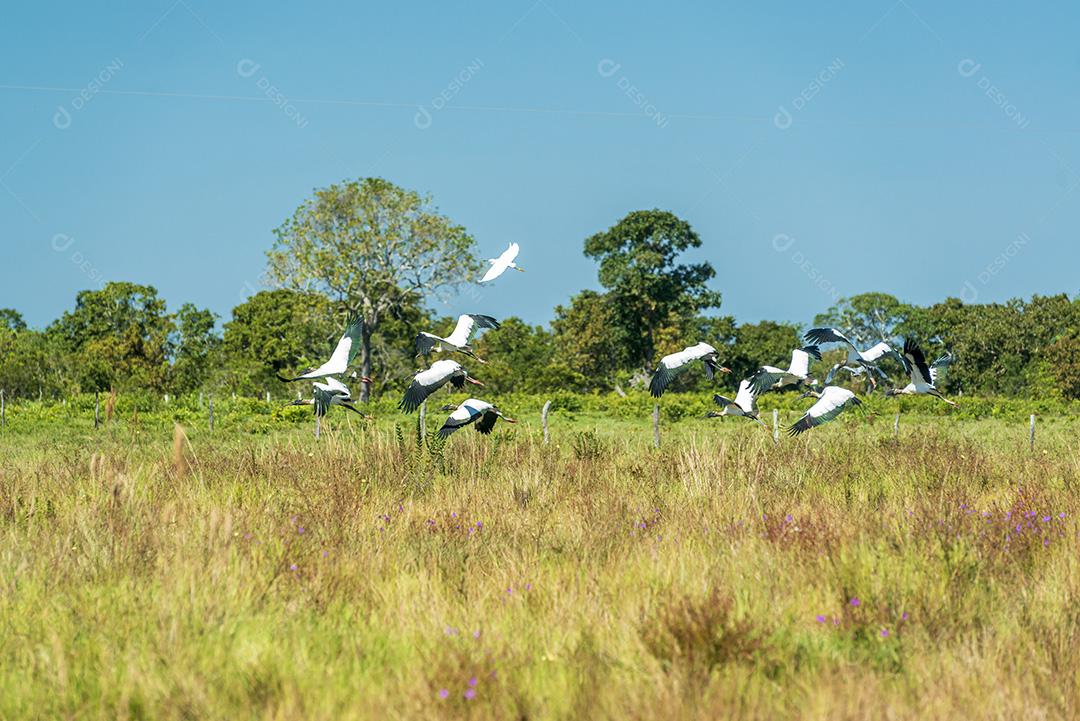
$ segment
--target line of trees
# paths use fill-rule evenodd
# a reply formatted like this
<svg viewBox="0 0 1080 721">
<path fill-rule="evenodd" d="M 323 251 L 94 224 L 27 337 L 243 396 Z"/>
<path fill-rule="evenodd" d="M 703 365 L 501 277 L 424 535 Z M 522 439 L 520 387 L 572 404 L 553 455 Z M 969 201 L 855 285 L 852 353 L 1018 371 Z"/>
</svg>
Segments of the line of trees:
<svg viewBox="0 0 1080 721">
<path fill-rule="evenodd" d="M 44 329 L 30 329 L 15 309 L 0 309 L 0 385 L 10 397 L 51 397 L 105 390 L 179 395 L 200 391 L 282 395 L 289 391 L 274 376 L 320 363 L 336 339 L 348 313 L 360 313 L 365 321 L 360 370 L 375 379 L 373 393 L 398 393 L 416 366 L 412 343 L 418 329 L 449 332 L 455 319 L 434 315 L 430 305 L 475 279 L 481 267 L 473 237 L 439 212 L 430 199 L 374 177 L 320 189 L 277 229 L 268 257 L 268 277 L 276 288 L 258 292 L 234 308 L 224 324 L 210 311 L 187 303 L 172 312 L 152 286 L 119 281 L 77 294 L 74 307 Z M 737 380 L 765 363 L 782 365 L 800 342 L 801 328 L 786 322 L 739 323 L 719 313 L 721 294 L 709 286 L 716 272 L 708 262 L 685 263 L 682 254 L 703 244 L 688 222 L 664 210 L 638 210 L 584 241 L 584 255 L 597 262 L 600 291 L 584 290 L 556 308 L 549 328 L 510 318 L 476 342 L 477 352 L 490 362 L 476 371 L 494 394 L 507 391 L 538 392 L 555 388 L 588 392 L 641 387 L 658 357 L 703 339 L 717 346 Z M 947 378 L 950 392 L 1014 395 L 1033 393 L 1080 399 L 1080 302 L 1062 294 L 977 306 L 952 298 L 927 307 L 909 305 L 887 294 L 867 293 L 843 300 L 816 317 L 815 323 L 839 326 L 867 344 L 886 338 L 914 336 L 932 353 L 948 347 L 958 357 Z M 685 374 L 680 389 L 706 388 L 700 374 Z"/>
</svg>

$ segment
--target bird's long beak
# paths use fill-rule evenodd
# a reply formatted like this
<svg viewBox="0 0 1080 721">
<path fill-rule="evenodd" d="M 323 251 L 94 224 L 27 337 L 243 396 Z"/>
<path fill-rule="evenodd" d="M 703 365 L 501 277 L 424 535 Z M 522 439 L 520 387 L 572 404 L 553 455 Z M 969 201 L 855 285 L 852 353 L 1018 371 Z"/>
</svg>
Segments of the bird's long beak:
<svg viewBox="0 0 1080 721">
<path fill-rule="evenodd" d="M 732 373 L 731 369 L 721 366 L 717 369 L 723 373 Z"/>
<path fill-rule="evenodd" d="M 367 376 L 361 376 L 360 380 L 361 380 L 362 383 L 367 384 L 369 385 L 373 383 L 373 382 L 371 378 Z"/>
<path fill-rule="evenodd" d="M 477 380 L 466 375 L 465 381 L 471 384 L 482 387 L 485 384 Z"/>
<path fill-rule="evenodd" d="M 509 417 L 505 416 L 501 416 L 506 422 L 511 423 L 515 423 L 515 425 L 518 421 Z"/>
<path fill-rule="evenodd" d="M 523 267 L 516 265 L 514 266 L 513 266 L 516 270 L 524 272 L 525 270 Z"/>
</svg>

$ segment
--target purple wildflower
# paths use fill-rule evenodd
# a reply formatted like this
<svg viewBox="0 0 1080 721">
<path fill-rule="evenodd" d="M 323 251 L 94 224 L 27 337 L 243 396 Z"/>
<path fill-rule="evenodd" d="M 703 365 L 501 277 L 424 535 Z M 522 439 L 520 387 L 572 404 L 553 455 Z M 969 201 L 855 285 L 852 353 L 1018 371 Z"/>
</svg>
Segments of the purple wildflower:
<svg viewBox="0 0 1080 721">
<path fill-rule="evenodd" d="M 890 634 L 889 630 L 887 629 L 882 629 L 880 633 L 881 637 L 884 638 L 888 638 Z"/>
<path fill-rule="evenodd" d="M 474 698 L 476 694 L 476 690 L 472 688 L 468 688 L 464 693 L 464 699 L 470 700 Z"/>
<path fill-rule="evenodd" d="M 858 597 L 853 597 L 849 602 L 852 607 L 858 607 L 861 605 L 861 601 Z"/>
<path fill-rule="evenodd" d="M 294 563 L 290 565 L 290 570 L 295 571 L 299 570 L 298 569 L 298 565 Z"/>
<path fill-rule="evenodd" d="M 448 698 L 449 694 L 448 689 L 444 688 L 439 690 L 438 695 L 440 699 L 444 700 Z"/>
<path fill-rule="evenodd" d="M 476 687 L 478 683 L 478 679 L 474 676 L 475 677 L 470 678 L 467 684 L 471 687 Z"/>
<path fill-rule="evenodd" d="M 473 638 L 475 639 L 479 639 L 481 635 L 481 631 L 476 629 L 473 633 Z"/>
<path fill-rule="evenodd" d="M 816 621 L 820 623 L 825 623 L 826 621 L 826 616 L 820 614 L 816 616 Z"/>
</svg>

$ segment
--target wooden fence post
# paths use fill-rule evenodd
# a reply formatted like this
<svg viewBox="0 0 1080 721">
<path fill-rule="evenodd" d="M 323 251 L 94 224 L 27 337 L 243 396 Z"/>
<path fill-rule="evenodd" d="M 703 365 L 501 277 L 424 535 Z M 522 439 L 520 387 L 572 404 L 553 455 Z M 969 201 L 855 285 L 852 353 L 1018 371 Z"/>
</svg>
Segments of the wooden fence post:
<svg viewBox="0 0 1080 721">
<path fill-rule="evenodd" d="M 267 389 L 265 392 L 265 401 L 268 405 L 271 401 L 270 393 Z"/>
<path fill-rule="evenodd" d="M 773 416 L 773 435 L 774 445 L 778 445 L 779 441 L 779 428 L 778 413 L 778 409 L 774 408 L 772 416 Z"/>
<path fill-rule="evenodd" d="M 1029 440 L 1029 447 L 1031 452 L 1034 453 L 1035 429 L 1035 414 L 1031 414 L 1030 417 Z"/>
<path fill-rule="evenodd" d="M 895 415 L 893 429 L 894 434 L 894 438 L 898 438 L 899 425 L 900 419 L 900 411 L 898 410 Z"/>
<path fill-rule="evenodd" d="M 653 411 L 653 444 L 655 448 L 660 448 L 660 407 L 658 403 L 655 403 Z"/>
<path fill-rule="evenodd" d="M 419 426 L 418 426 L 421 438 L 426 438 L 426 400 L 419 405 Z"/>
<path fill-rule="evenodd" d="M 315 438 L 317 441 L 320 437 L 321 427 L 321 416 L 316 415 L 315 420 Z"/>
<path fill-rule="evenodd" d="M 0 389 L 0 430 L 6 428 L 6 416 L 5 393 L 4 389 Z"/>
<path fill-rule="evenodd" d="M 99 391 L 95 391 L 95 398 L 94 421 L 94 428 L 98 430 L 100 423 L 100 404 Z"/>
<path fill-rule="evenodd" d="M 209 430 L 212 434 L 214 430 L 214 414 L 213 399 L 212 395 L 208 398 L 209 418 Z"/>
<path fill-rule="evenodd" d="M 552 403 L 551 400 L 547 400 L 543 407 L 541 416 L 543 432 L 543 441 L 545 445 L 549 443 L 548 414 Z"/>
</svg>

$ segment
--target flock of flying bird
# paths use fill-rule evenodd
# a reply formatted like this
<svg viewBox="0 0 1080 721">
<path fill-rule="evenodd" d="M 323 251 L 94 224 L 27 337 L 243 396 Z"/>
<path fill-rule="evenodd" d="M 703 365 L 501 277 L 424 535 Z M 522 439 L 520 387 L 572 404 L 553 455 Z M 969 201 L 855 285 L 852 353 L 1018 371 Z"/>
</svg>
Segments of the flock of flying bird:
<svg viewBox="0 0 1080 721">
<path fill-rule="evenodd" d="M 836 418 L 840 413 L 862 403 L 853 391 L 831 384 L 837 374 L 846 371 L 856 378 L 865 377 L 868 393 L 876 389 L 879 380 L 889 383 L 888 375 L 878 366 L 886 357 L 900 362 L 911 381 L 904 387 L 890 387 L 885 395 L 929 395 L 956 406 L 935 387 L 940 373 L 954 360 L 949 352 L 928 365 L 921 349 L 908 338 L 900 351 L 883 341 L 866 350 L 860 350 L 851 339 L 835 328 L 812 328 L 805 335 L 807 346 L 793 350 L 788 369 L 765 365 L 739 383 L 735 399 L 713 395 L 721 410 L 708 412 L 707 417 L 733 416 L 747 418 L 767 428 L 759 416 L 757 397 L 771 390 L 807 388 L 801 397 L 814 397 L 818 400 L 787 430 L 792 437 Z M 290 405 L 312 405 L 317 418 L 325 415 L 334 404 L 364 416 L 354 405 L 355 399 L 340 377 L 347 374 L 360 348 L 362 320 L 353 315 L 327 363 L 292 378 L 279 377 L 283 382 L 313 381 L 313 398 L 293 401 Z M 458 361 L 443 358 L 416 372 L 397 407 L 404 413 L 413 413 L 435 392 L 448 383 L 460 391 L 467 383 L 483 387 Z M 445 337 L 422 331 L 415 339 L 416 356 L 428 359 L 433 352 L 454 351 L 483 364 L 468 342 L 479 329 L 499 329 L 498 320 L 488 315 L 462 314 L 452 333 Z M 703 364 L 707 378 L 732 371 L 720 364 L 717 348 L 702 342 L 661 358 L 649 384 L 651 395 L 658 399 L 677 376 L 698 360 Z M 471 423 L 482 435 L 491 433 L 498 418 L 516 424 L 491 403 L 471 397 L 458 405 L 443 405 L 442 410 L 451 412 L 438 432 L 444 438 Z M 820 346 L 829 343 L 845 344 L 848 348 L 847 360 L 832 366 L 822 384 L 809 376 L 810 359 L 821 360 Z M 490 282 L 509 269 L 524 270 L 514 262 L 519 252 L 518 243 L 513 243 L 497 258 L 487 260 L 491 266 L 479 282 Z M 371 384 L 371 379 L 353 372 L 349 376 Z"/>
<path fill-rule="evenodd" d="M 900 353 L 884 340 L 866 350 L 860 350 L 851 339 L 835 328 L 812 328 L 803 337 L 810 345 L 793 350 L 789 367 L 785 369 L 767 365 L 760 368 L 748 378 L 741 380 L 734 400 L 718 394 L 712 399 L 722 410 L 708 412 L 707 417 L 735 416 L 747 418 L 767 427 L 759 417 L 757 398 L 768 390 L 793 389 L 806 385 L 807 389 L 801 397 L 814 397 L 818 399 L 800 419 L 788 428 L 789 435 L 795 436 L 835 418 L 843 411 L 862 404 L 856 393 L 831 383 L 839 373 L 846 371 L 854 377 L 866 377 L 870 393 L 877 387 L 879 379 L 889 383 L 888 375 L 878 366 L 885 358 L 892 358 L 902 365 L 909 378 L 907 386 L 888 388 L 886 396 L 911 395 L 928 395 L 938 398 L 951 405 L 957 404 L 943 396 L 936 386 L 939 375 L 953 360 L 952 353 L 947 353 L 928 365 L 921 349 L 910 339 L 906 340 Z M 675 377 L 695 361 L 701 361 L 710 380 L 717 372 L 730 373 L 730 369 L 720 365 L 718 350 L 706 343 L 699 343 L 661 359 L 650 383 L 650 393 L 658 399 Z M 809 377 L 810 359 L 822 360 L 819 346 L 827 343 L 842 343 L 848 346 L 847 358 L 830 369 L 823 383 Z"/>
<path fill-rule="evenodd" d="M 290 405 L 312 405 L 317 418 L 324 416 L 331 406 L 337 405 L 364 416 L 354 405 L 356 401 L 348 388 L 338 377 L 347 374 L 360 348 L 362 320 L 354 315 L 350 319 L 329 360 L 317 368 L 310 369 L 293 378 L 278 376 L 284 382 L 313 381 L 313 398 L 293 401 Z M 449 383 L 459 391 L 467 383 L 482 387 L 483 383 L 473 378 L 461 364 L 451 358 L 432 362 L 430 367 L 415 374 L 398 407 L 405 413 L 414 413 L 435 391 Z M 499 329 L 499 322 L 491 316 L 476 314 L 462 314 L 453 331 L 446 337 L 420 331 L 415 340 L 416 356 L 428 358 L 434 352 L 456 351 L 480 363 L 486 363 L 474 353 L 469 342 L 478 329 Z M 442 410 L 451 412 L 439 431 L 441 437 L 446 438 L 455 431 L 471 424 L 482 434 L 491 434 L 498 417 L 513 424 L 517 421 L 504 415 L 496 405 L 470 397 L 459 405 L 444 405 Z M 524 271 L 515 261 L 520 249 L 517 243 L 510 243 L 508 248 L 497 258 L 487 260 L 491 266 L 479 282 L 490 282 L 509 269 Z M 362 383 L 372 383 L 368 376 L 359 376 Z M 348 377 L 358 378 L 354 370 Z"/>
</svg>

